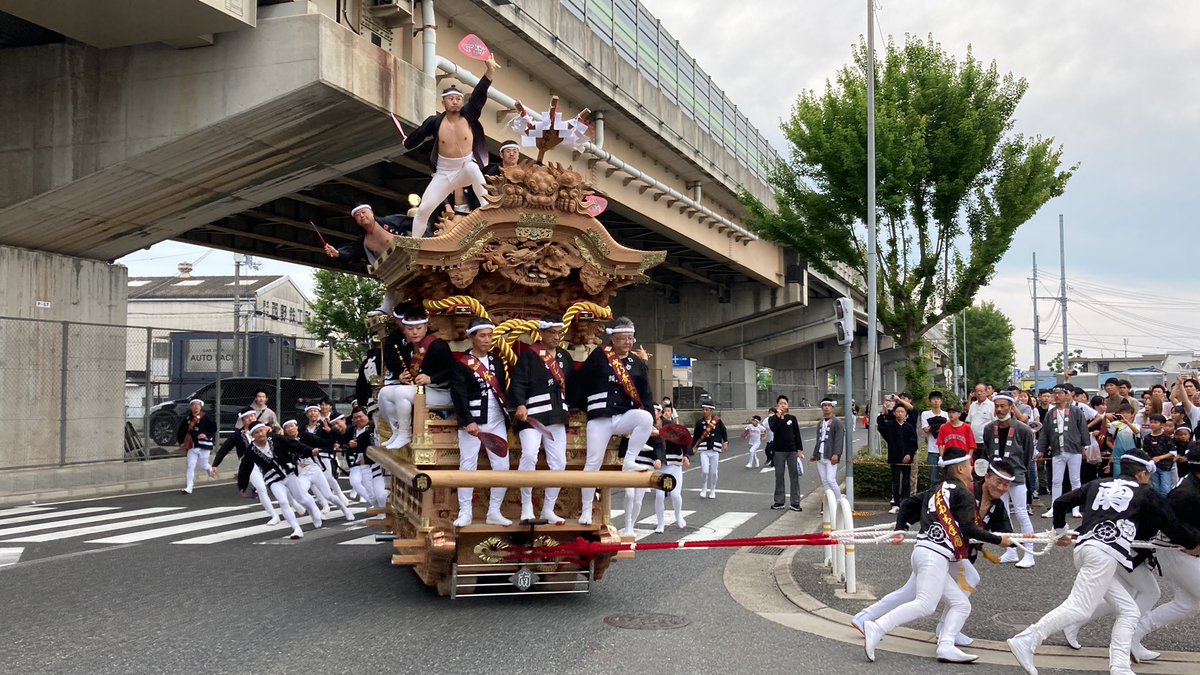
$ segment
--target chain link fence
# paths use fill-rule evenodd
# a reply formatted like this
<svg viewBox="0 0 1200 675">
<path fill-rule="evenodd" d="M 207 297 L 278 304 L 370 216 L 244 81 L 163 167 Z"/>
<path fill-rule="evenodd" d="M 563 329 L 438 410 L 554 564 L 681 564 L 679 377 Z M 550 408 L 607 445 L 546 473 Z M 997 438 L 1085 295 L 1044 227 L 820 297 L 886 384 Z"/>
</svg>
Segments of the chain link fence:
<svg viewBox="0 0 1200 675">
<path fill-rule="evenodd" d="M 217 416 L 222 437 L 233 430 L 237 414 L 252 402 L 258 389 L 268 392 L 268 404 L 282 420 L 300 416 L 305 406 L 329 395 L 336 407 L 347 410 L 354 396 L 359 363 L 340 359 L 335 343 L 311 338 L 264 333 L 225 333 L 0 317 L 0 409 L 6 410 L 6 424 L 0 426 L 0 469 L 38 468 L 115 461 L 141 461 L 180 455 L 177 433 L 192 398 L 203 400 L 207 413 Z"/>
</svg>

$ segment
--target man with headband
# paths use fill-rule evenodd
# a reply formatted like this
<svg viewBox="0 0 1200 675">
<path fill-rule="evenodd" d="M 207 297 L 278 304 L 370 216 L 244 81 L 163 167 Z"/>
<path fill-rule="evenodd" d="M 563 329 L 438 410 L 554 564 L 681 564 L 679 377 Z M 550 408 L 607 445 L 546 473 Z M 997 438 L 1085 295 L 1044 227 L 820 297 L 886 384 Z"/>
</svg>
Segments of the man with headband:
<svg viewBox="0 0 1200 675">
<path fill-rule="evenodd" d="M 994 463 L 978 459 L 974 464 L 976 474 L 983 473 L 977 511 L 977 523 L 993 533 L 1006 533 L 1011 531 L 1011 523 L 1003 500 L 1015 480 L 1013 466 L 1008 460 L 1002 459 Z M 912 574 L 905 585 L 854 616 L 850 624 L 861 633 L 866 620 L 875 620 L 899 606 L 916 598 L 916 575 Z M 982 544 L 972 544 L 967 558 L 950 565 L 950 574 L 967 593 L 972 593 L 978 588 L 980 576 L 974 565 L 978 552 L 982 550 Z M 896 530 L 907 530 L 911 524 L 920 521 L 923 508 L 934 495 L 931 489 L 904 500 L 897 517 Z M 970 646 L 974 641 L 960 631 L 957 636 L 951 636 L 955 647 Z M 934 632 L 940 645 L 945 619 L 944 615 Z M 964 654 L 945 654 L 957 658 L 971 658 Z M 995 556 L 988 556 L 990 560 L 995 560 Z"/>
<path fill-rule="evenodd" d="M 1053 522 L 1061 546 L 1069 546 L 1071 542 L 1066 530 L 1067 514 L 1072 508 L 1082 508 L 1082 522 L 1074 547 L 1074 563 L 1078 572 L 1069 595 L 1063 603 L 1007 642 L 1018 662 L 1028 674 L 1037 675 L 1033 655 L 1046 637 L 1066 627 L 1085 623 L 1100 605 L 1106 602 L 1114 608 L 1119 617 L 1114 621 L 1109 649 L 1109 670 L 1114 675 L 1130 675 L 1130 647 L 1140 616 L 1139 606 L 1117 574 L 1133 571 L 1138 555 L 1132 544 L 1137 540 L 1148 540 L 1162 530 L 1174 543 L 1194 554 L 1200 554 L 1200 533 L 1177 518 L 1168 504 L 1150 485 L 1150 474 L 1156 470 L 1154 462 L 1142 451 L 1134 450 L 1125 454 L 1114 471 L 1118 475 L 1093 481 L 1056 499 L 1053 504 Z"/>
<path fill-rule="evenodd" d="M 816 444 L 811 460 L 817 464 L 818 475 L 824 490 L 831 490 L 836 496 L 840 496 L 840 490 L 837 480 L 838 465 L 844 449 L 845 433 L 842 421 L 834 415 L 834 402 L 830 399 L 825 399 L 820 402 L 822 418 L 819 423 Z"/>
<path fill-rule="evenodd" d="M 563 336 L 564 323 L 556 317 L 547 317 L 538 322 L 539 340 L 529 349 L 521 353 L 513 370 L 509 394 L 511 404 L 515 406 L 514 418 L 519 424 L 518 436 L 521 446 L 520 471 L 535 471 L 538 461 L 539 449 L 545 447 L 547 467 L 552 471 L 563 471 L 566 467 L 566 426 L 568 419 L 566 392 L 567 377 L 574 372 L 574 362 L 569 352 L 559 346 Z M 540 517 L 552 524 L 560 524 L 565 521 L 553 511 L 561 489 L 547 487 Z M 532 488 L 521 488 L 521 521 L 534 521 Z"/>
<path fill-rule="evenodd" d="M 474 317 L 469 324 L 466 332 L 471 345 L 468 351 L 454 354 L 457 364 L 452 368 L 450 391 L 459 428 L 458 433 L 460 459 L 459 470 L 474 471 L 478 468 L 480 449 L 485 449 L 491 469 L 495 471 L 507 471 L 510 467 L 506 449 L 504 455 L 495 454 L 492 448 L 483 446 L 480 433 L 493 434 L 507 442 L 507 372 L 503 360 L 497 355 L 491 354 L 494 326 L 489 320 Z M 490 488 L 489 506 L 486 517 L 486 524 L 508 526 L 513 522 L 501 514 L 506 488 Z M 473 517 L 473 488 L 458 488 L 459 515 L 454 522 L 454 527 L 465 527 L 471 524 Z"/>
<path fill-rule="evenodd" d="M 1034 530 L 1030 516 L 1026 480 L 1026 473 L 1033 460 L 1035 443 L 1034 435 L 1029 426 L 1017 420 L 1012 415 L 1016 401 L 1006 392 L 997 392 L 992 398 L 996 419 L 984 426 L 981 457 L 992 463 L 1005 459 L 1012 464 L 1017 479 L 1004 497 L 1005 508 L 1011 503 L 1022 534 L 1032 534 Z M 1014 548 L 1009 550 L 1000 558 L 1000 563 L 1016 563 L 1017 568 L 1026 569 L 1033 567 L 1035 563 L 1034 557 L 1028 549 L 1021 557 Z"/>
<path fill-rule="evenodd" d="M 486 194 L 482 170 L 488 161 L 486 138 L 480 119 L 495 72 L 498 67 L 493 57 L 489 57 L 485 63 L 487 69 L 464 106 L 463 92 L 453 85 L 444 89 L 441 98 L 444 112 L 429 117 L 403 141 L 406 148 L 415 149 L 430 138 L 436 139 L 429 158 L 429 165 L 434 174 L 421 199 L 414 222 L 412 237 L 423 237 L 430 218 L 456 188 L 470 187 L 482 203 Z"/>
<path fill-rule="evenodd" d="M 377 217 L 374 212 L 373 207 L 367 204 L 358 204 L 349 211 L 351 216 L 362 232 L 355 242 L 336 248 L 326 242 L 323 247 L 326 254 L 333 258 L 337 258 L 347 264 L 356 265 L 365 263 L 368 267 L 373 266 L 383 254 L 389 250 L 395 236 L 408 235 L 411 231 L 412 219 L 404 215 L 396 215 Z M 382 306 L 369 312 L 368 316 L 390 314 L 397 303 L 397 292 L 393 290 L 385 290 Z"/>
<path fill-rule="evenodd" d="M 913 584 L 912 599 L 899 604 L 891 595 L 863 611 L 866 615 L 880 618 L 863 620 L 860 629 L 864 633 L 866 658 L 874 663 L 878 645 L 886 634 L 898 627 L 932 614 L 941 600 L 947 601 L 937 648 L 937 659 L 944 662 L 967 663 L 977 660 L 978 656 L 962 653 L 954 643 L 972 609 L 966 591 L 951 572 L 951 566 L 969 558 L 972 540 L 1007 547 L 1012 545 L 1008 536 L 995 534 L 978 525 L 977 504 L 969 486 L 972 473 L 971 456 L 961 449 L 948 449 L 939 461 L 944 479 L 926 494 L 919 505 L 921 529 L 911 555 L 912 574 L 909 582 Z M 892 541 L 897 544 L 904 539 L 901 532 Z M 897 525 L 907 527 L 907 522 L 898 520 Z"/>
<path fill-rule="evenodd" d="M 585 471 L 599 471 L 612 436 L 629 436 L 628 448 L 639 449 L 645 445 L 653 430 L 652 395 L 649 383 L 649 369 L 643 360 L 631 352 L 635 343 L 635 326 L 629 318 L 619 316 L 606 331 L 610 338 L 610 344 L 593 350 L 571 381 L 571 399 L 576 407 L 585 409 L 588 414 Z M 579 523 L 586 526 L 592 523 L 595 488 L 581 488 L 582 506 Z M 637 470 L 638 451 L 626 452 L 623 470 Z"/>
<path fill-rule="evenodd" d="M 189 416 L 181 421 L 177 429 L 176 437 L 180 448 L 186 455 L 187 461 L 186 465 L 185 488 L 180 492 L 190 495 L 193 491 L 195 472 L 198 464 L 207 473 L 211 475 L 212 467 L 209 463 L 209 458 L 217 432 L 216 423 L 204 410 L 204 402 L 199 399 L 192 399 L 189 404 Z"/>
<path fill-rule="evenodd" d="M 1051 458 L 1052 467 L 1051 486 L 1052 501 L 1056 501 L 1063 492 L 1064 474 L 1068 474 L 1072 489 L 1079 489 L 1083 449 L 1090 440 L 1085 417 L 1073 402 L 1074 387 L 1070 385 L 1057 385 L 1052 390 L 1055 405 L 1042 419 L 1043 425 L 1038 439 L 1037 454 Z M 1079 510 L 1075 509 L 1072 515 L 1077 518 L 1081 517 Z M 1048 511 L 1041 516 L 1046 519 L 1053 514 Z"/>
<path fill-rule="evenodd" d="M 418 386 L 424 386 L 427 406 L 434 407 L 451 405 L 449 389 L 450 373 L 455 359 L 447 342 L 428 334 L 428 316 L 423 308 L 416 304 L 399 306 L 392 312 L 397 327 L 390 332 L 384 342 L 383 359 L 387 373 L 379 394 L 379 409 L 391 428 L 392 434 L 384 448 L 397 450 L 412 441 L 412 415 L 413 402 Z"/>
</svg>

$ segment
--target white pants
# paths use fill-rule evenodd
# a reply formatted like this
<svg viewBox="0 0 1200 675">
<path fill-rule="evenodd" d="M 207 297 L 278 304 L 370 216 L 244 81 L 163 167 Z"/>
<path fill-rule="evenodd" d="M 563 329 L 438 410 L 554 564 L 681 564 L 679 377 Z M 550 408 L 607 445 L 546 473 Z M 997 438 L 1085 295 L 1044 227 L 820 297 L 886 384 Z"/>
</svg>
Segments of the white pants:
<svg viewBox="0 0 1200 675">
<path fill-rule="evenodd" d="M 1155 573 L 1145 563 L 1135 568 L 1132 572 L 1126 573 L 1122 570 L 1115 575 L 1116 580 L 1127 590 L 1137 606 L 1140 618 L 1147 616 L 1157 603 L 1161 596 L 1161 590 L 1155 577 Z M 1090 623 L 1113 613 L 1115 609 L 1110 603 L 1104 602 L 1097 607 L 1085 623 Z"/>
<path fill-rule="evenodd" d="M 371 485 L 373 501 L 372 506 L 379 508 L 385 508 L 390 494 L 389 475 L 382 472 L 373 470 L 372 473 Z"/>
<path fill-rule="evenodd" d="M 751 468 L 756 467 L 760 465 L 758 455 L 758 451 L 761 445 L 761 440 L 756 440 L 751 442 L 749 449 L 749 455 L 746 467 Z"/>
<path fill-rule="evenodd" d="M 210 450 L 206 449 L 200 449 L 193 447 L 187 451 L 187 458 L 186 483 L 185 492 L 192 493 L 194 484 L 194 475 L 198 463 L 207 474 L 211 470 L 211 466 L 209 462 Z"/>
<path fill-rule="evenodd" d="M 595 471 L 599 470 L 609 443 L 613 436 L 629 436 L 629 450 L 626 456 L 626 464 L 638 453 L 634 449 L 642 448 L 650 436 L 653 425 L 653 416 L 647 411 L 638 409 L 627 411 L 611 417 L 603 417 L 590 420 L 586 423 L 587 449 L 583 471 Z M 596 488 L 581 488 L 582 514 L 590 519 Z"/>
<path fill-rule="evenodd" d="M 1083 544 L 1074 549 L 1074 563 L 1078 572 L 1071 590 L 1065 601 L 1023 632 L 1033 636 L 1035 649 L 1049 636 L 1071 625 L 1082 625 L 1106 600 L 1119 614 L 1113 625 L 1109 651 L 1110 669 L 1129 669 L 1129 652 L 1133 634 L 1139 619 L 1139 610 L 1125 583 L 1113 583 L 1118 576 L 1127 574 L 1116 559 L 1101 549 L 1102 545 Z"/>
<path fill-rule="evenodd" d="M 1172 600 L 1142 615 L 1135 634 L 1138 639 L 1149 633 L 1194 617 L 1200 613 L 1200 557 L 1191 556 L 1179 550 L 1168 549 L 1159 551 L 1157 555 L 1163 576 L 1170 580 L 1174 591 Z"/>
<path fill-rule="evenodd" d="M 702 476 L 702 485 L 701 492 L 710 491 L 715 495 L 720 461 L 720 452 L 713 450 L 699 450 Z"/>
<path fill-rule="evenodd" d="M 835 496 L 840 496 L 840 490 L 838 485 L 837 476 L 838 465 L 833 464 L 829 459 L 820 459 L 817 464 L 817 469 L 823 490 L 831 490 Z"/>
<path fill-rule="evenodd" d="M 343 501 L 347 501 L 339 483 L 334 474 L 334 467 L 338 460 L 334 457 L 320 457 L 319 464 L 327 485 L 331 493 Z"/>
<path fill-rule="evenodd" d="M 373 487 L 373 480 L 370 466 L 363 465 L 355 465 L 350 468 L 349 474 L 349 478 L 352 489 L 363 499 L 365 499 L 369 504 L 374 505 L 375 501 Z"/>
<path fill-rule="evenodd" d="M 467 433 L 465 429 L 458 429 L 460 460 L 460 471 L 477 471 L 482 443 L 478 438 Z M 503 414 L 494 404 L 488 412 L 489 422 L 480 426 L 480 431 L 494 434 L 507 439 L 507 431 Z M 458 488 L 459 513 L 473 513 L 473 488 Z M 490 488 L 489 512 L 499 513 L 506 494 L 506 488 Z M 501 457 L 485 450 L 491 470 L 506 471 L 510 468 L 508 456 Z M 494 398 L 488 398 L 494 402 Z"/>
<path fill-rule="evenodd" d="M 665 465 L 662 469 L 663 474 L 674 476 L 676 483 L 675 489 L 670 492 L 670 496 L 677 526 L 684 521 L 682 516 L 683 470 L 681 465 Z M 665 493 L 661 490 L 655 490 L 655 505 L 658 528 L 663 528 L 665 524 Z"/>
<path fill-rule="evenodd" d="M 261 505 L 272 519 L 277 518 L 278 514 L 271 502 L 271 492 L 269 492 L 259 467 L 255 465 L 250 472 L 249 482 L 255 491 Z"/>
<path fill-rule="evenodd" d="M 350 519 L 351 515 L 348 509 L 348 504 L 339 490 L 335 492 L 330 489 L 328 482 L 320 464 L 314 463 L 301 466 L 300 475 L 308 480 L 312 489 L 325 504 L 335 504 L 339 507 L 346 518 Z"/>
<path fill-rule="evenodd" d="M 270 484 L 269 488 L 270 492 L 278 502 L 284 518 L 288 524 L 292 527 L 293 535 L 302 536 L 302 531 L 297 521 L 295 513 L 289 502 L 289 490 L 284 481 L 277 481 Z M 255 471 L 259 471 L 256 466 Z M 274 513 L 272 510 L 272 515 L 274 518 Z M 262 481 L 261 475 L 259 480 Z"/>
<path fill-rule="evenodd" d="M 862 616 L 867 620 L 878 621 L 879 617 L 916 598 L 916 574 L 911 574 L 907 582 L 901 587 L 862 611 Z M 951 562 L 948 568 L 951 578 L 957 583 L 960 577 L 973 591 L 978 588 L 981 578 L 977 570 L 970 561 L 965 559 L 955 563 Z M 949 606 L 944 611 L 936 632 L 940 639 L 944 632 L 945 613 L 949 611 Z M 945 635 L 952 639 L 957 636 Z"/>
<path fill-rule="evenodd" d="M 455 190 L 460 188 L 471 187 L 481 204 L 487 204 L 487 194 L 482 170 L 471 155 L 459 158 L 449 158 L 439 155 L 437 161 L 437 168 L 422 196 L 413 224 L 412 236 L 416 238 L 423 237 L 430 219 L 442 206 L 447 197 Z"/>
<path fill-rule="evenodd" d="M 1052 476 L 1051 491 L 1052 495 L 1051 504 L 1063 494 L 1063 488 L 1064 470 L 1069 470 L 1071 489 L 1076 489 L 1080 487 L 1080 474 L 1082 459 L 1082 454 L 1076 453 L 1066 453 L 1061 451 L 1052 458 Z"/>
<path fill-rule="evenodd" d="M 288 473 L 283 482 L 293 500 L 308 511 L 314 524 L 318 528 L 322 526 L 322 515 L 310 493 L 311 483 L 307 477 Z"/>
<path fill-rule="evenodd" d="M 874 621 L 887 633 L 902 625 L 933 614 L 939 602 L 945 599 L 946 607 L 943 617 L 942 641 L 952 641 L 960 632 L 971 611 L 971 605 L 967 595 L 950 571 L 952 562 L 937 552 L 919 546 L 914 548 L 910 558 L 913 571 L 909 581 L 912 585 L 911 590 L 906 590 L 908 584 L 865 611 L 876 612 L 876 605 L 896 605 Z M 895 604 L 910 594 L 912 599 Z"/>
<path fill-rule="evenodd" d="M 547 440 L 537 429 L 529 428 L 521 430 L 518 435 L 521 447 L 521 457 L 518 469 L 522 471 L 535 471 L 540 450 L 544 445 L 547 465 L 551 471 L 563 471 L 566 467 L 566 427 L 562 424 L 546 425 L 551 437 Z M 561 488 L 546 487 L 543 513 L 552 512 L 560 492 Z M 532 488 L 520 488 L 523 515 L 532 513 Z"/>
<path fill-rule="evenodd" d="M 1033 533 L 1034 529 L 1031 521 L 1027 496 L 1027 486 L 1023 481 L 1011 483 L 1009 490 L 1002 498 L 1006 508 L 1014 513 L 1023 534 Z"/>
<path fill-rule="evenodd" d="M 417 385 L 389 384 L 381 387 L 378 397 L 379 408 L 392 430 L 392 435 L 385 447 L 389 449 L 397 449 L 410 443 L 412 439 L 413 422 L 412 415 L 414 399 L 417 391 Z M 448 406 L 452 403 L 448 389 L 430 386 L 425 386 L 426 405 L 431 407 Z"/>
</svg>

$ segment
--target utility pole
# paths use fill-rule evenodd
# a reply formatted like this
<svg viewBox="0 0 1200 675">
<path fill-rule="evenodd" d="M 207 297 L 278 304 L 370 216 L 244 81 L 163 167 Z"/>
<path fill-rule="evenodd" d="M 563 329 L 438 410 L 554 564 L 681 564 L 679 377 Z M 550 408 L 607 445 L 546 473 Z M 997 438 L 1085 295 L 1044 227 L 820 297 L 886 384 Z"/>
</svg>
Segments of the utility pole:
<svg viewBox="0 0 1200 675">
<path fill-rule="evenodd" d="M 239 254 L 235 254 L 234 262 L 235 266 L 235 294 L 233 312 L 233 365 L 231 369 L 233 375 L 236 376 L 240 375 L 244 376 L 244 373 L 239 372 L 240 355 L 238 335 L 239 331 L 241 296 L 240 271 L 242 263 L 242 256 Z"/>
<path fill-rule="evenodd" d="M 950 317 L 952 322 L 950 339 L 952 350 L 952 377 L 949 383 L 951 391 L 957 396 L 959 390 L 958 383 L 959 372 L 958 369 L 958 339 L 957 316 L 952 314 Z"/>
<path fill-rule="evenodd" d="M 1032 292 L 1033 300 L 1033 343 L 1035 382 L 1039 376 L 1037 374 L 1040 370 L 1040 343 L 1039 320 L 1037 301 L 1037 275 L 1036 252 L 1033 252 L 1033 274 L 1032 278 L 1033 288 Z"/>
<path fill-rule="evenodd" d="M 1065 261 L 1065 236 L 1063 215 L 1059 214 L 1061 278 L 1060 294 L 1063 344 L 1063 373 L 1065 378 L 1070 369 L 1069 365 L 1070 352 L 1069 348 L 1067 311 L 1068 307 L 1066 270 Z"/>
<path fill-rule="evenodd" d="M 874 0 L 867 0 L 867 47 L 868 51 L 867 94 L 867 210 L 866 219 L 868 244 L 867 251 L 867 350 L 866 356 L 868 389 L 865 398 L 865 403 L 873 412 L 880 403 L 880 392 L 877 332 L 877 286 L 876 185 L 875 92 L 874 23 Z M 878 425 L 871 424 L 868 430 L 868 454 L 873 455 L 877 454 L 879 443 Z M 853 425 L 846 426 L 848 437 L 853 437 Z M 850 364 L 847 360 L 847 373 Z"/>
<path fill-rule="evenodd" d="M 967 378 L 967 326 L 965 308 L 962 313 L 962 366 L 963 370 L 962 383 L 963 387 L 962 398 L 965 399 L 970 388 L 969 380 Z"/>
</svg>

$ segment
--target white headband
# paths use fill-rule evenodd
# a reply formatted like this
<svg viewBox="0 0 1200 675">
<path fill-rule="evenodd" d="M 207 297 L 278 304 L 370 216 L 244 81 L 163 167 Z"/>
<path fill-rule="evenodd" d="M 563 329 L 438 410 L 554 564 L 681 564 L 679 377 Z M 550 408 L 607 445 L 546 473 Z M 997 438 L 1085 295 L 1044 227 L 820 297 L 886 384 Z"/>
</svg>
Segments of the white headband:
<svg viewBox="0 0 1200 675">
<path fill-rule="evenodd" d="M 356 206 L 350 211 L 350 215 L 353 216 L 357 214 L 357 212 L 364 210 L 373 210 L 371 206 L 366 204 L 361 204 Z"/>
<path fill-rule="evenodd" d="M 956 459 L 950 460 L 938 460 L 938 467 L 946 467 L 965 462 L 971 459 L 971 455 L 963 455 L 965 456 Z"/>
<path fill-rule="evenodd" d="M 1146 460 L 1143 460 L 1137 457 L 1128 455 L 1123 455 L 1120 459 L 1121 462 L 1127 461 L 1134 462 L 1145 467 L 1149 473 L 1156 473 L 1157 468 L 1154 462 Z"/>
<path fill-rule="evenodd" d="M 819 405 L 822 406 L 827 405 L 834 406 L 836 405 L 833 400 L 827 399 L 825 399 L 821 401 Z"/>
<path fill-rule="evenodd" d="M 544 320 L 539 322 L 538 326 L 539 330 L 546 330 L 552 328 L 560 328 L 564 327 L 564 323 L 560 321 L 546 321 Z"/>
<path fill-rule="evenodd" d="M 243 412 L 239 414 L 238 419 L 240 421 L 251 415 L 257 415 L 257 411 L 253 410 L 248 410 Z"/>
<path fill-rule="evenodd" d="M 269 429 L 268 425 L 261 423 L 256 423 L 250 430 L 251 435 L 260 429 Z"/>
<path fill-rule="evenodd" d="M 471 327 L 466 330 L 466 334 L 469 336 L 477 332 L 484 330 L 494 330 L 495 325 L 490 323 L 483 323 Z"/>
<path fill-rule="evenodd" d="M 428 322 L 428 318 L 418 319 L 412 319 L 402 318 L 401 321 L 402 325 L 407 326 L 417 326 L 426 325 Z"/>
<path fill-rule="evenodd" d="M 715 405 L 708 403 L 704 403 L 700 406 L 704 409 L 715 409 Z"/>
<path fill-rule="evenodd" d="M 298 423 L 294 420 L 287 420 L 282 424 L 282 428 L 287 428 L 289 425 L 294 426 L 298 426 Z"/>
<path fill-rule="evenodd" d="M 989 463 L 988 470 L 1007 482 L 1011 483 L 1015 481 L 1015 475 L 1008 475 L 997 470 L 994 464 Z"/>
<path fill-rule="evenodd" d="M 306 406 L 305 411 L 306 413 L 311 410 L 315 410 L 319 412 L 321 408 L 317 405 L 308 405 L 310 406 Z"/>
<path fill-rule="evenodd" d="M 519 145 L 515 142 L 511 141 L 507 141 L 502 143 L 500 147 L 500 152 L 508 148 L 519 149 Z"/>
<path fill-rule="evenodd" d="M 610 328 L 605 328 L 606 333 L 610 335 L 617 334 L 628 333 L 630 334 L 635 333 L 635 328 L 632 326 L 620 326 L 622 327 Z"/>
<path fill-rule="evenodd" d="M 992 400 L 994 402 L 1002 400 L 1006 401 L 1010 403 L 1015 403 L 1014 398 L 1007 394 L 998 393 L 993 395 Z"/>
<path fill-rule="evenodd" d="M 189 406 L 199 403 L 202 407 L 204 403 L 202 400 L 198 399 L 191 399 L 193 400 L 189 401 Z"/>
<path fill-rule="evenodd" d="M 339 414 L 331 419 L 330 421 L 331 423 L 339 421 L 344 421 L 345 419 L 345 415 L 343 414 Z"/>
</svg>

